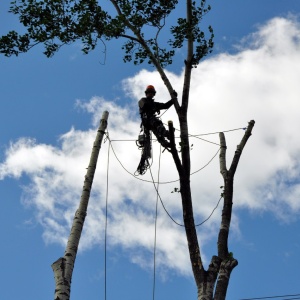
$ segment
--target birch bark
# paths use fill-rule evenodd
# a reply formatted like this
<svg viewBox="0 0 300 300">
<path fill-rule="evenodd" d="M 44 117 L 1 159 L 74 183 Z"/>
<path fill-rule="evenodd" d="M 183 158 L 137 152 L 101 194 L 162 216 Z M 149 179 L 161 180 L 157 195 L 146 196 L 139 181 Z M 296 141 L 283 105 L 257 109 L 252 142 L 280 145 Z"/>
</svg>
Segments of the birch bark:
<svg viewBox="0 0 300 300">
<path fill-rule="evenodd" d="M 106 110 L 102 116 L 93 147 L 87 172 L 85 178 L 79 207 L 75 214 L 67 245 L 65 251 L 64 256 L 60 258 L 51 265 L 54 273 L 55 283 L 56 284 L 54 298 L 56 300 L 70 300 L 71 281 L 77 252 L 87 210 L 94 176 L 98 158 L 104 134 L 107 126 L 108 113 Z"/>
</svg>

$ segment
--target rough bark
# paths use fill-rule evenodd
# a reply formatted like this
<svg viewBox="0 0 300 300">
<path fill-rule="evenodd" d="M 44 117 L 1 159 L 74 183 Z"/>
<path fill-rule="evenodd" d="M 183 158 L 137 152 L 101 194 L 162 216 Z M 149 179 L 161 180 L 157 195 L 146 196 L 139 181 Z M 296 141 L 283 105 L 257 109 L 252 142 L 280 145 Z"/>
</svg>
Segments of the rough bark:
<svg viewBox="0 0 300 300">
<path fill-rule="evenodd" d="M 201 282 L 198 286 L 197 293 L 197 300 L 211 300 L 214 292 L 215 284 L 218 275 L 218 271 L 220 267 L 221 261 L 221 259 L 217 256 L 213 256 L 210 264 L 207 271 L 203 271 L 204 275 Z"/>
<path fill-rule="evenodd" d="M 213 300 L 225 300 L 229 283 L 231 273 L 234 268 L 238 265 L 238 261 L 232 257 L 229 257 L 226 261 L 226 259 L 222 261 L 218 274 L 218 279 L 214 296 Z"/>
<path fill-rule="evenodd" d="M 190 253 L 193 270 L 195 276 L 194 266 L 198 267 L 200 276 L 195 278 L 197 284 L 198 300 L 225 300 L 232 270 L 238 265 L 238 261 L 234 258 L 232 253 L 228 251 L 228 240 L 232 211 L 233 187 L 234 175 L 244 147 L 251 134 L 255 121 L 250 121 L 246 131 L 236 151 L 229 170 L 227 170 L 226 163 L 226 142 L 224 133 L 220 133 L 220 143 L 221 147 L 219 160 L 220 164 L 220 173 L 223 175 L 224 185 L 223 197 L 224 199 L 222 215 L 218 239 L 218 256 L 213 256 L 210 264 L 207 270 L 206 270 L 197 263 L 197 258 Z M 188 229 L 186 232 L 188 241 L 193 238 L 193 234 Z M 191 253 L 190 246 L 189 249 Z"/>
<path fill-rule="evenodd" d="M 85 178 L 80 202 L 78 210 L 76 211 L 68 241 L 65 251 L 64 256 L 60 258 L 51 265 L 54 273 L 56 287 L 54 297 L 55 300 L 70 300 L 71 281 L 80 238 L 83 227 L 89 201 L 90 194 L 97 163 L 98 157 L 106 127 L 107 127 L 108 112 L 105 111 L 102 116 L 93 147 L 87 172 Z"/>
<path fill-rule="evenodd" d="M 171 148 L 171 152 L 180 177 L 180 189 L 182 202 L 183 212 L 183 217 L 188 245 L 189 254 L 193 273 L 198 290 L 201 289 L 201 284 L 205 278 L 205 273 L 202 262 L 201 257 L 199 244 L 195 225 L 194 218 L 192 200 L 190 185 L 190 164 L 189 147 L 183 143 L 183 139 L 181 137 L 181 152 L 184 152 L 186 154 L 182 154 L 182 162 L 180 162 L 174 139 L 174 134 L 172 122 L 169 122 L 169 127 Z M 188 140 L 188 136 L 186 136 L 187 142 Z"/>
</svg>

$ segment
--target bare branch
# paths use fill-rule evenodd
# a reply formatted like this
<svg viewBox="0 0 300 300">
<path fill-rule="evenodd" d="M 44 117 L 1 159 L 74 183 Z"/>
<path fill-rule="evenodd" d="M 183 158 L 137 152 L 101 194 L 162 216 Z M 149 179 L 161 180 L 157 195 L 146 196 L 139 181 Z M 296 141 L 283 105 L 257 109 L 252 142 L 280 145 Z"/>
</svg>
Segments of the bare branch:
<svg viewBox="0 0 300 300">
<path fill-rule="evenodd" d="M 239 145 L 238 145 L 231 165 L 229 171 L 232 175 L 233 176 L 235 172 L 241 155 L 245 145 L 252 133 L 252 130 L 256 121 L 252 120 L 248 123 L 248 126 L 244 135 Z"/>
<path fill-rule="evenodd" d="M 220 166 L 220 172 L 224 179 L 227 175 L 227 171 L 228 173 L 226 166 L 226 149 L 227 149 L 225 136 L 223 132 L 220 132 L 219 134 L 220 144 L 221 146 L 219 158 Z"/>
<path fill-rule="evenodd" d="M 185 62 L 185 68 L 184 81 L 183 88 L 182 105 L 182 109 L 186 112 L 188 108 L 189 96 L 190 87 L 191 75 L 192 68 L 193 52 L 193 48 L 194 44 L 192 34 L 191 32 L 188 36 L 187 47 L 187 56 Z M 190 27 L 192 23 L 192 2 L 191 0 L 187 0 L 186 4 L 187 14 L 187 22 Z"/>
</svg>

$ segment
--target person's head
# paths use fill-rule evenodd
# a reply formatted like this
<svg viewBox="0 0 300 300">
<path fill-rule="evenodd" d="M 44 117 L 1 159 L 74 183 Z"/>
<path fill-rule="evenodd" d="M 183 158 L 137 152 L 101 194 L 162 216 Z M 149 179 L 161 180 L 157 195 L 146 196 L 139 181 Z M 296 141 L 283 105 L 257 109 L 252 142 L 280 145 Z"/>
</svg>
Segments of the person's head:
<svg viewBox="0 0 300 300">
<path fill-rule="evenodd" d="M 155 96 L 156 92 L 156 91 L 153 85 L 148 85 L 145 91 L 145 94 L 147 98 L 153 98 Z"/>
</svg>

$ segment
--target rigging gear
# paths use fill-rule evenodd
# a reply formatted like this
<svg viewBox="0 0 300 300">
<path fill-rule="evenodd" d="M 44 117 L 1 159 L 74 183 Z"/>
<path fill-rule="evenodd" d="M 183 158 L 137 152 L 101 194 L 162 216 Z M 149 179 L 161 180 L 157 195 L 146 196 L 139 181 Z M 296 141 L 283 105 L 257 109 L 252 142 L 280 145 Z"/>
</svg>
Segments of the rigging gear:
<svg viewBox="0 0 300 300">
<path fill-rule="evenodd" d="M 140 162 L 137 168 L 137 172 L 141 175 L 144 175 L 149 167 L 150 167 L 149 160 L 150 158 L 151 160 L 151 151 L 152 147 L 151 142 L 150 130 L 141 125 L 142 128 L 137 140 L 136 143 L 137 147 L 138 145 L 138 149 L 142 150 L 142 154 L 141 157 Z"/>
</svg>

